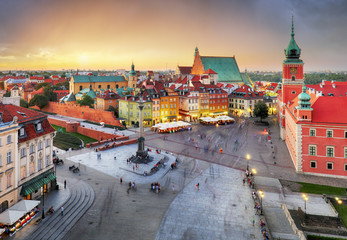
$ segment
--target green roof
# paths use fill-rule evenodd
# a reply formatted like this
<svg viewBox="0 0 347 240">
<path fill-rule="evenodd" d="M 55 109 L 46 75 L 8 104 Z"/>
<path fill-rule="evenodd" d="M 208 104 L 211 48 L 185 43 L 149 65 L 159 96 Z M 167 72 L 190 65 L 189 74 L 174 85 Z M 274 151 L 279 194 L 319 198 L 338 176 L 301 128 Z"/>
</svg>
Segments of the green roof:
<svg viewBox="0 0 347 240">
<path fill-rule="evenodd" d="M 93 99 L 97 98 L 96 97 L 96 95 L 94 91 L 92 90 L 91 90 L 86 94 L 89 96 Z"/>
<path fill-rule="evenodd" d="M 75 97 L 73 93 L 71 93 L 61 98 L 60 100 L 65 102 L 72 101 L 76 101 Z"/>
<path fill-rule="evenodd" d="M 36 191 L 42 187 L 44 185 L 54 180 L 56 177 L 52 172 L 48 171 L 39 176 L 23 184 L 22 187 L 20 194 L 22 196 L 26 196 Z"/>
<path fill-rule="evenodd" d="M 242 79 L 238 66 L 234 57 L 201 57 L 202 62 L 205 70 L 211 69 L 217 73 L 218 75 L 218 82 L 242 82 Z"/>
<path fill-rule="evenodd" d="M 294 32 L 293 15 L 292 18 L 292 22 L 291 37 L 290 41 L 287 47 L 284 51 L 285 52 L 286 60 L 284 60 L 284 63 L 302 63 L 302 60 L 298 59 L 300 58 L 301 50 L 298 46 L 294 38 Z"/>
<path fill-rule="evenodd" d="M 83 83 L 88 82 L 92 83 L 97 82 L 119 82 L 126 81 L 124 77 L 125 76 L 96 76 L 78 75 L 74 75 L 73 78 L 75 83 Z"/>
<path fill-rule="evenodd" d="M 243 81 L 245 85 L 247 85 L 253 89 L 252 81 L 251 80 L 247 73 L 243 73 L 241 74 L 242 80 Z"/>
</svg>

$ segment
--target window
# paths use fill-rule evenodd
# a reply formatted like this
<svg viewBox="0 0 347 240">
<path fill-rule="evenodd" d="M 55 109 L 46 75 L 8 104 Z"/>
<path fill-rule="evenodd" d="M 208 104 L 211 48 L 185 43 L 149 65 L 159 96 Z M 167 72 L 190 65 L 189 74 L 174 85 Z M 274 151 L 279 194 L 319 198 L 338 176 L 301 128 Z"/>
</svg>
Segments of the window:
<svg viewBox="0 0 347 240">
<path fill-rule="evenodd" d="M 50 158 L 48 154 L 46 157 L 46 166 L 49 166 L 49 162 Z"/>
<path fill-rule="evenodd" d="M 168 108 L 168 106 L 169 105 L 165 104 L 165 108 Z"/>
<path fill-rule="evenodd" d="M 334 157 L 334 147 L 328 147 L 330 146 L 326 147 L 327 157 Z"/>
<path fill-rule="evenodd" d="M 347 171 L 347 164 L 344 165 L 344 170 Z"/>
<path fill-rule="evenodd" d="M 309 155 L 314 156 L 316 155 L 316 146 L 312 145 L 310 145 L 309 148 Z"/>
<path fill-rule="evenodd" d="M 116 83 L 116 89 L 120 88 L 119 87 L 118 83 L 117 85 Z"/>
<path fill-rule="evenodd" d="M 327 169 L 329 170 L 333 170 L 333 163 L 331 162 L 327 162 Z"/>
<path fill-rule="evenodd" d="M 32 143 L 30 146 L 30 154 L 34 153 L 34 145 Z"/>
<path fill-rule="evenodd" d="M 38 150 L 42 150 L 42 141 L 39 141 L 38 146 Z"/>
<path fill-rule="evenodd" d="M 295 76 L 292 76 L 292 81 L 295 81 Z"/>
<path fill-rule="evenodd" d="M 12 173 L 8 173 L 7 176 L 7 188 L 11 187 L 12 185 Z"/>
<path fill-rule="evenodd" d="M 23 126 L 19 131 L 19 136 L 21 137 L 25 135 L 25 130 Z"/>
<path fill-rule="evenodd" d="M 12 152 L 10 151 L 8 152 L 7 153 L 7 164 L 12 163 Z"/>
<path fill-rule="evenodd" d="M 46 147 L 49 147 L 50 145 L 50 139 L 46 139 Z"/>
<path fill-rule="evenodd" d="M 345 131 L 345 138 L 347 138 L 347 131 Z M 0 144 L 1 146 L 1 142 L 0 140 Z"/>
<path fill-rule="evenodd" d="M 39 159 L 38 162 L 38 171 L 42 170 L 42 159 Z"/>
<path fill-rule="evenodd" d="M 82 90 L 82 86 L 79 86 L 79 90 L 81 91 Z"/>
<path fill-rule="evenodd" d="M 25 157 L 26 155 L 26 148 L 22 148 L 21 151 L 21 158 Z"/>
<path fill-rule="evenodd" d="M 12 141 L 12 136 L 10 135 L 8 136 L 7 137 L 7 144 L 10 144 Z"/>
<path fill-rule="evenodd" d="M 22 179 L 26 177 L 26 167 L 24 166 L 22 166 L 20 172 L 20 178 Z"/>
<path fill-rule="evenodd" d="M 153 107 L 153 111 L 155 111 L 155 107 Z"/>
<path fill-rule="evenodd" d="M 41 123 L 37 123 L 36 125 L 36 129 L 37 131 L 41 131 L 42 130 L 42 126 Z"/>
<path fill-rule="evenodd" d="M 314 129 L 310 129 L 310 136 L 316 136 L 316 130 Z"/>
<path fill-rule="evenodd" d="M 317 168 L 317 164 L 316 161 L 310 161 L 310 167 L 313 168 Z"/>
<path fill-rule="evenodd" d="M 327 130 L 327 136 L 328 138 L 332 138 L 333 136 L 333 130 Z"/>
<path fill-rule="evenodd" d="M 34 173 L 34 161 L 31 161 L 30 164 L 30 170 L 29 168 L 30 172 L 30 175 Z"/>
<path fill-rule="evenodd" d="M 98 85 L 98 88 L 101 89 L 101 85 Z"/>
<path fill-rule="evenodd" d="M 107 89 L 110 89 L 110 85 L 107 85 Z"/>
</svg>

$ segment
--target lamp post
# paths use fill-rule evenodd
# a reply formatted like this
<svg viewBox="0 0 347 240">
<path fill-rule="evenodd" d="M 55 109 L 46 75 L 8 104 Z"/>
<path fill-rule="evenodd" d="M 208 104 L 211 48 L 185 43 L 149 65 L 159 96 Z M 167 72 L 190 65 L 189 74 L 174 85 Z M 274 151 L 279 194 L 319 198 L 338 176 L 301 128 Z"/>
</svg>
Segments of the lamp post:
<svg viewBox="0 0 347 240">
<path fill-rule="evenodd" d="M 304 204 L 305 210 L 305 217 L 306 215 L 306 203 L 308 200 L 308 196 L 306 194 L 302 194 L 302 196 L 304 200 L 305 206 Z"/>
<path fill-rule="evenodd" d="M 42 176 L 42 184 L 43 182 L 42 189 L 43 189 L 42 192 L 42 201 L 43 199 L 42 204 L 42 219 L 46 218 L 45 217 L 44 202 L 44 195 L 45 191 L 44 186 L 45 185 L 44 182 L 44 178 L 47 178 L 47 176 Z"/>
<path fill-rule="evenodd" d="M 246 156 L 247 162 L 247 170 L 249 170 L 249 161 L 251 157 L 248 153 Z"/>
<path fill-rule="evenodd" d="M 263 191 L 259 190 L 260 199 L 260 203 L 261 207 L 260 208 L 261 212 L 260 215 L 263 215 L 263 209 L 262 200 L 264 196 L 264 195 Z"/>
<path fill-rule="evenodd" d="M 335 197 L 335 199 L 340 206 L 342 204 L 342 200 L 337 197 Z"/>
</svg>

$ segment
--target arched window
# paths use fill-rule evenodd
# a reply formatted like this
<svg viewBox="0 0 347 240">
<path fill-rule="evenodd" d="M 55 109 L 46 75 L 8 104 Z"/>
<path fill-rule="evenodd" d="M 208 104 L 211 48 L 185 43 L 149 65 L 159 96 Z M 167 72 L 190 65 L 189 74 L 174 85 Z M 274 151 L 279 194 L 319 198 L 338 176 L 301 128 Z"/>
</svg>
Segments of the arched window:
<svg viewBox="0 0 347 240">
<path fill-rule="evenodd" d="M 79 88 L 80 92 L 82 90 L 82 86 L 80 86 Z"/>
</svg>

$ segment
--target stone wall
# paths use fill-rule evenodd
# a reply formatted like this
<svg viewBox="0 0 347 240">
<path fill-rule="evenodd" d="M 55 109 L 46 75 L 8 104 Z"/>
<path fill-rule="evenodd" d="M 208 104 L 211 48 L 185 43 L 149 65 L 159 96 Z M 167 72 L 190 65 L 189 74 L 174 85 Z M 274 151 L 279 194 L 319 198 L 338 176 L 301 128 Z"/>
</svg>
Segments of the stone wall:
<svg viewBox="0 0 347 240">
<path fill-rule="evenodd" d="M 78 118 L 87 120 L 100 123 L 100 122 L 104 122 L 106 124 L 122 127 L 124 127 L 119 120 L 115 117 L 113 112 L 112 112 L 96 109 L 91 108 L 87 106 L 80 106 L 76 104 L 67 104 L 55 102 L 49 102 L 49 104 L 42 109 L 42 111 L 47 112 L 55 113 L 60 115 Z"/>
<path fill-rule="evenodd" d="M 81 126 L 79 122 L 68 122 L 54 118 L 48 117 L 50 124 L 52 124 L 65 128 L 69 132 L 75 132 L 95 139 L 99 141 L 105 140 L 107 139 L 116 138 L 118 142 L 118 140 L 125 140 L 129 139 L 129 137 L 120 135 L 106 133 L 104 132 L 88 128 Z"/>
</svg>

